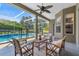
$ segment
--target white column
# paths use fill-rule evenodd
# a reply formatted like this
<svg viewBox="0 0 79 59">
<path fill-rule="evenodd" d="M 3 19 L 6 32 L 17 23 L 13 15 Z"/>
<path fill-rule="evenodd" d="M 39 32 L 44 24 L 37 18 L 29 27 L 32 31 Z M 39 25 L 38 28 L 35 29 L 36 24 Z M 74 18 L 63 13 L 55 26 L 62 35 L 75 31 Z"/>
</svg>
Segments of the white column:
<svg viewBox="0 0 79 59">
<path fill-rule="evenodd" d="M 54 35 L 54 20 L 50 20 L 49 23 L 49 33 L 53 33 L 51 34 Z"/>
<path fill-rule="evenodd" d="M 76 44 L 78 48 L 79 46 L 79 4 L 77 4 L 76 7 Z"/>
</svg>

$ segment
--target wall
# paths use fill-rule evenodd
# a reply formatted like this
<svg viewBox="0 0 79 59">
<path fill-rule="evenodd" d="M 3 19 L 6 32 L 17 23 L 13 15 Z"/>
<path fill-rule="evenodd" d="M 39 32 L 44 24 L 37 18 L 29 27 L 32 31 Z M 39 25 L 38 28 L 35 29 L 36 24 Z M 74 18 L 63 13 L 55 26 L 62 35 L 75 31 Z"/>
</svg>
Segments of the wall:
<svg viewBox="0 0 79 59">
<path fill-rule="evenodd" d="M 65 50 L 67 50 L 67 51 L 72 53 L 74 55 L 78 55 L 79 57 L 79 4 L 75 5 L 77 6 L 74 6 L 67 8 L 56 14 L 56 20 L 57 20 L 58 17 L 62 16 L 62 21 L 61 19 L 62 26 L 61 24 L 62 30 L 62 32 L 58 34 L 57 32 L 56 34 L 56 31 L 55 32 L 55 36 L 59 36 L 63 35 L 64 36 L 68 36 L 67 40 L 66 38 L 65 46 Z M 65 29 L 63 25 L 64 25 L 64 20 L 66 15 L 67 15 L 67 17 L 69 17 L 73 16 L 72 14 L 70 16 L 69 12 L 70 13 L 74 13 L 74 30 L 74 35 L 67 35 L 64 33 Z M 55 30 L 56 30 L 56 21 L 55 22 Z M 69 14 L 68 16 L 67 13 L 68 14 Z"/>
<path fill-rule="evenodd" d="M 75 44 L 68 42 L 66 42 L 65 46 L 66 50 L 72 53 L 72 54 L 77 56 L 78 55 L 79 57 L 79 4 L 76 5 L 76 10 L 75 11 L 76 13 L 75 18 L 76 16 L 75 21 L 75 29 L 76 27 L 75 32 L 76 36 L 75 34 L 76 37 L 75 40 Z"/>
<path fill-rule="evenodd" d="M 72 54 L 77 56 L 78 55 L 79 57 L 79 4 L 77 4 L 76 7 L 75 13 L 76 11 L 75 18 L 75 24 L 74 22 L 75 26 L 74 24 L 75 28 L 75 35 L 76 33 L 75 37 L 74 41 L 75 39 L 74 45 L 71 41 L 71 44 L 70 42 L 66 42 L 65 46 L 66 50 L 72 53 Z"/>
<path fill-rule="evenodd" d="M 54 29 L 55 31 L 55 36 L 59 38 L 62 38 L 63 36 L 63 11 L 61 11 L 55 15 L 56 20 L 55 21 L 55 25 Z M 56 26 L 60 26 L 61 31 L 60 32 L 56 32 Z"/>
<path fill-rule="evenodd" d="M 63 14 L 64 14 L 63 18 L 64 22 L 64 36 L 67 36 L 66 41 L 66 42 L 75 43 L 76 43 L 76 6 L 71 6 L 73 7 L 66 8 L 63 10 Z M 65 21 L 66 17 L 73 17 L 74 18 L 73 21 L 74 22 L 73 25 L 74 29 L 73 27 L 74 32 L 73 30 L 74 34 L 66 34 L 65 31 Z M 72 14 L 73 12 L 74 16 Z"/>
</svg>

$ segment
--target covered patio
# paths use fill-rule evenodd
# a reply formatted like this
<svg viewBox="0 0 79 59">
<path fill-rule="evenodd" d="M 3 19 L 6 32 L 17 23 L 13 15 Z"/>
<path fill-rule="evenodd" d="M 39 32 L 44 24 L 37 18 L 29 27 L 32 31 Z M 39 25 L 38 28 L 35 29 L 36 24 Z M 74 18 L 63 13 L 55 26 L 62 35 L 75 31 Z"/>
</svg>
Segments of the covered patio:
<svg viewBox="0 0 79 59">
<path fill-rule="evenodd" d="M 27 31 L 35 33 L 34 34 L 34 36 L 32 37 L 27 38 L 27 37 L 25 38 L 21 37 L 20 39 L 16 39 L 21 42 L 23 41 L 27 41 L 26 45 L 28 45 L 32 43 L 33 47 L 33 56 L 49 56 L 46 54 L 48 54 L 47 50 L 50 50 L 52 46 L 49 46 L 53 44 L 53 45 L 54 45 L 53 48 L 55 45 L 54 44 L 57 44 L 56 47 L 58 45 L 62 46 L 62 43 L 64 39 L 65 41 L 64 46 L 64 50 L 62 47 L 57 47 L 58 49 L 62 49 L 61 48 L 63 49 L 60 54 L 60 56 L 72 56 L 79 55 L 79 42 L 78 37 L 79 39 L 77 32 L 79 32 L 78 27 L 78 17 L 79 13 L 78 15 L 79 4 L 73 3 L 44 3 L 43 6 L 46 6 L 53 5 L 53 7 L 47 10 L 51 11 L 49 12 L 51 13 L 44 12 L 41 14 L 40 15 L 40 11 L 35 11 L 38 9 L 37 5 L 41 5 L 39 6 L 43 5 L 40 3 L 36 4 L 38 3 L 14 3 L 10 4 L 10 5 L 22 10 L 25 12 L 31 13 L 34 17 L 33 23 L 32 21 L 30 24 L 34 23 L 32 24 L 35 25 L 34 28 L 30 28 L 31 30 L 26 29 L 22 28 L 24 29 L 20 29 L 20 32 L 21 34 L 27 32 Z M 12 43 L 12 40 L 8 42 L 1 42 L 0 45 L 0 56 L 15 56 L 15 47 Z M 74 21 L 72 24 L 70 20 L 65 21 L 66 18 L 71 19 L 68 17 L 75 17 L 73 18 L 74 20 Z M 35 46 L 38 45 L 42 45 L 44 46 L 40 49 Z M 42 40 L 39 40 L 40 36 L 40 34 L 42 38 L 40 39 Z M 44 25 L 48 27 L 44 28 L 43 27 Z M 28 23 L 27 20 L 24 21 Z M 66 22 L 70 22 L 66 24 L 65 24 Z M 74 13 L 74 16 L 73 15 L 72 13 Z M 28 17 L 27 19 L 30 20 Z M 14 33 L 16 33 L 15 30 Z M 67 36 L 66 37 L 66 38 L 63 37 Z M 51 44 L 48 43 L 53 43 Z M 65 27 L 66 25 L 67 27 Z M 65 29 L 67 28 L 67 30 Z M 13 39 L 15 39 L 14 37 Z"/>
</svg>

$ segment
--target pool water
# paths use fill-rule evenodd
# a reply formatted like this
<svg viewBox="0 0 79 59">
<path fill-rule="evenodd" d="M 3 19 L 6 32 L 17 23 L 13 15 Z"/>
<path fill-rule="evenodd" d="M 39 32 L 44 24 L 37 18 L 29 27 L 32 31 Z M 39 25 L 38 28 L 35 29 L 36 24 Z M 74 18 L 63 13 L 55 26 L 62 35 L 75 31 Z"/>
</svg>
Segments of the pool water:
<svg viewBox="0 0 79 59">
<path fill-rule="evenodd" d="M 33 37 L 34 37 L 34 33 L 30 33 L 26 34 L 10 34 L 0 35 L 0 42 L 4 42 L 12 40 L 12 38 L 19 39 L 20 38 Z"/>
</svg>

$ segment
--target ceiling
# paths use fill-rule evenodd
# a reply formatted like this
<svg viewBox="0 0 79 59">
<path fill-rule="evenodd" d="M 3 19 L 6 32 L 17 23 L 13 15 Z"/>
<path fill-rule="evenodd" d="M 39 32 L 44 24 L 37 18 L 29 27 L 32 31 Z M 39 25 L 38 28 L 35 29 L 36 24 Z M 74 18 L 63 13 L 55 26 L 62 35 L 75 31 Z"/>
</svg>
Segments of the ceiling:
<svg viewBox="0 0 79 59">
<path fill-rule="evenodd" d="M 53 5 L 53 7 L 49 9 L 51 12 L 52 13 L 45 13 L 45 12 L 41 15 L 43 15 L 48 18 L 52 20 L 53 19 L 55 18 L 55 14 L 59 12 L 60 11 L 65 8 L 70 7 L 76 4 L 77 3 L 44 3 L 45 6 L 49 5 Z M 32 9 L 33 10 L 35 10 L 40 9 L 36 6 L 39 5 L 43 5 L 40 3 L 21 3 L 24 5 Z M 38 12 L 39 14 L 39 11 L 35 11 Z"/>
</svg>

